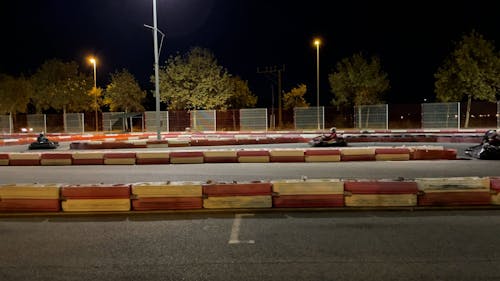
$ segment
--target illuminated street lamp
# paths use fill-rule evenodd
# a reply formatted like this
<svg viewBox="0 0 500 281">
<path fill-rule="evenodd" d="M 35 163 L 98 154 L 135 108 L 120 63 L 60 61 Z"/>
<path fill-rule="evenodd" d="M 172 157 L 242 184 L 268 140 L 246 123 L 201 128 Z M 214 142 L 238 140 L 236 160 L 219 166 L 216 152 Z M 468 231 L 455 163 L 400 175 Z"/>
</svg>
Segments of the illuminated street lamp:
<svg viewBox="0 0 500 281">
<path fill-rule="evenodd" d="M 321 43 L 319 39 L 315 39 L 314 42 L 315 47 L 316 45 L 317 53 L 316 59 L 317 61 L 317 84 L 317 90 L 316 88 L 317 94 L 317 129 L 320 130 L 320 119 L 319 100 L 319 47 Z"/>
<path fill-rule="evenodd" d="M 96 125 L 95 127 L 97 132 L 98 130 L 98 110 L 97 99 L 97 95 L 96 76 L 96 64 L 97 62 L 95 58 L 90 56 L 89 61 L 92 65 L 93 63 L 93 67 L 94 73 L 93 71 L 94 77 L 94 87 L 93 92 L 94 90 L 94 94 L 95 100 L 94 98 L 95 112 L 95 118 Z"/>
</svg>

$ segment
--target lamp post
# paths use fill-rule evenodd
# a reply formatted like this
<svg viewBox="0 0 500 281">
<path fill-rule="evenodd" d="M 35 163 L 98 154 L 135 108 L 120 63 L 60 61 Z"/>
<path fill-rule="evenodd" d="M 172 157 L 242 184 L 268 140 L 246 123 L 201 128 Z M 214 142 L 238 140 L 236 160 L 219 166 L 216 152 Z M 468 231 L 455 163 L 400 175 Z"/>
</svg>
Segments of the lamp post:
<svg viewBox="0 0 500 281">
<path fill-rule="evenodd" d="M 157 21 L 156 0 L 153 0 L 153 24 L 154 50 L 155 82 L 155 95 L 156 113 L 155 115 L 157 131 L 157 140 L 161 139 L 160 131 L 161 132 L 160 112 L 160 108 L 159 85 L 159 64 L 158 41 L 158 36 L 157 34 L 158 30 L 157 25 Z"/>
<path fill-rule="evenodd" d="M 317 67 L 316 71 L 317 81 L 317 90 L 316 88 L 317 96 L 317 129 L 320 130 L 320 119 L 319 100 L 319 47 L 321 43 L 319 39 L 315 39 L 314 42 L 314 46 L 315 44 L 317 52 L 316 61 Z"/>
<path fill-rule="evenodd" d="M 93 71 L 94 77 L 94 90 L 93 88 L 94 93 L 94 97 L 95 115 L 95 121 L 96 126 L 95 127 L 97 132 L 98 130 L 98 110 L 97 99 L 97 95 L 96 76 L 96 60 L 94 57 L 90 57 L 92 58 L 89 58 L 90 63 L 93 64 L 93 68 L 94 72 Z"/>
</svg>

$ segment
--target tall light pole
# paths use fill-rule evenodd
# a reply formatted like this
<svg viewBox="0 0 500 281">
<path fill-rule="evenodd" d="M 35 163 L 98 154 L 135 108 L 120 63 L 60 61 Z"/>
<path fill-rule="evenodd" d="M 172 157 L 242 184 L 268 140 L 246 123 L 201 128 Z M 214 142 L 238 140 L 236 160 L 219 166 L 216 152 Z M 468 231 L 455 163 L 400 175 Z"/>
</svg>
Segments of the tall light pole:
<svg viewBox="0 0 500 281">
<path fill-rule="evenodd" d="M 161 140 L 161 130 L 160 125 L 161 127 L 160 116 L 160 108 L 159 85 L 159 64 L 158 41 L 158 37 L 157 32 L 158 34 L 157 21 L 156 0 L 153 0 L 153 25 L 154 49 L 155 81 L 155 93 L 156 109 L 155 120 L 156 118 L 157 136 L 157 140 Z"/>
<path fill-rule="evenodd" d="M 95 127 L 97 132 L 98 130 L 98 110 L 97 99 L 97 95 L 96 76 L 96 60 L 94 57 L 90 57 L 92 58 L 89 58 L 90 63 L 93 64 L 93 68 L 94 72 L 93 71 L 94 77 L 94 87 L 93 92 L 94 90 L 94 94 L 95 100 L 94 98 L 95 114 L 95 121 L 96 126 Z"/>
<path fill-rule="evenodd" d="M 317 94 L 317 129 L 320 130 L 320 119 L 319 100 L 319 49 L 320 43 L 321 43 L 319 39 L 315 39 L 314 42 L 314 46 L 315 44 L 317 52 L 316 61 L 317 67 L 316 71 L 317 77 L 317 90 L 316 88 Z"/>
</svg>

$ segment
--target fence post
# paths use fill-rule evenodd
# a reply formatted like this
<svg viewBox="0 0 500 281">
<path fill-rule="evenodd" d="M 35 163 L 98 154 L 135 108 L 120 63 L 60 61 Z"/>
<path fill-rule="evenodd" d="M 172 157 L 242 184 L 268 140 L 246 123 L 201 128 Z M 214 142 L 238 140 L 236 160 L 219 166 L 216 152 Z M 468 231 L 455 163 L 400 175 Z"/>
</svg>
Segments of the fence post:
<svg viewBox="0 0 500 281">
<path fill-rule="evenodd" d="M 389 107 L 388 109 L 388 104 L 386 104 L 386 113 L 385 111 L 386 115 L 386 130 L 389 130 L 389 122 L 388 113 Z"/>
<path fill-rule="evenodd" d="M 457 102 L 457 106 L 458 118 L 458 130 L 460 130 L 461 126 L 461 118 L 460 114 L 461 116 L 460 107 L 460 102 Z"/>
</svg>

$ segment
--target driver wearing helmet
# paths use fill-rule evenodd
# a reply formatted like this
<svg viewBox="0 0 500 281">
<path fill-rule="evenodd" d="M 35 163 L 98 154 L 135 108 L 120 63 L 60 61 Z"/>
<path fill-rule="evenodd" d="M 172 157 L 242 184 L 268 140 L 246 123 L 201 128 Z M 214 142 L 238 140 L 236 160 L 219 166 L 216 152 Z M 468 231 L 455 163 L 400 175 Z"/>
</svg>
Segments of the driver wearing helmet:
<svg viewBox="0 0 500 281">
<path fill-rule="evenodd" d="M 38 137 L 37 138 L 37 142 L 39 143 L 43 143 L 48 142 L 48 140 L 43 133 L 44 132 L 40 133 Z"/>
<path fill-rule="evenodd" d="M 325 140 L 329 141 L 332 140 L 336 140 L 337 136 L 336 131 L 336 127 L 332 127 L 331 129 L 330 127 L 330 135 L 326 136 L 325 135 Z"/>
</svg>

